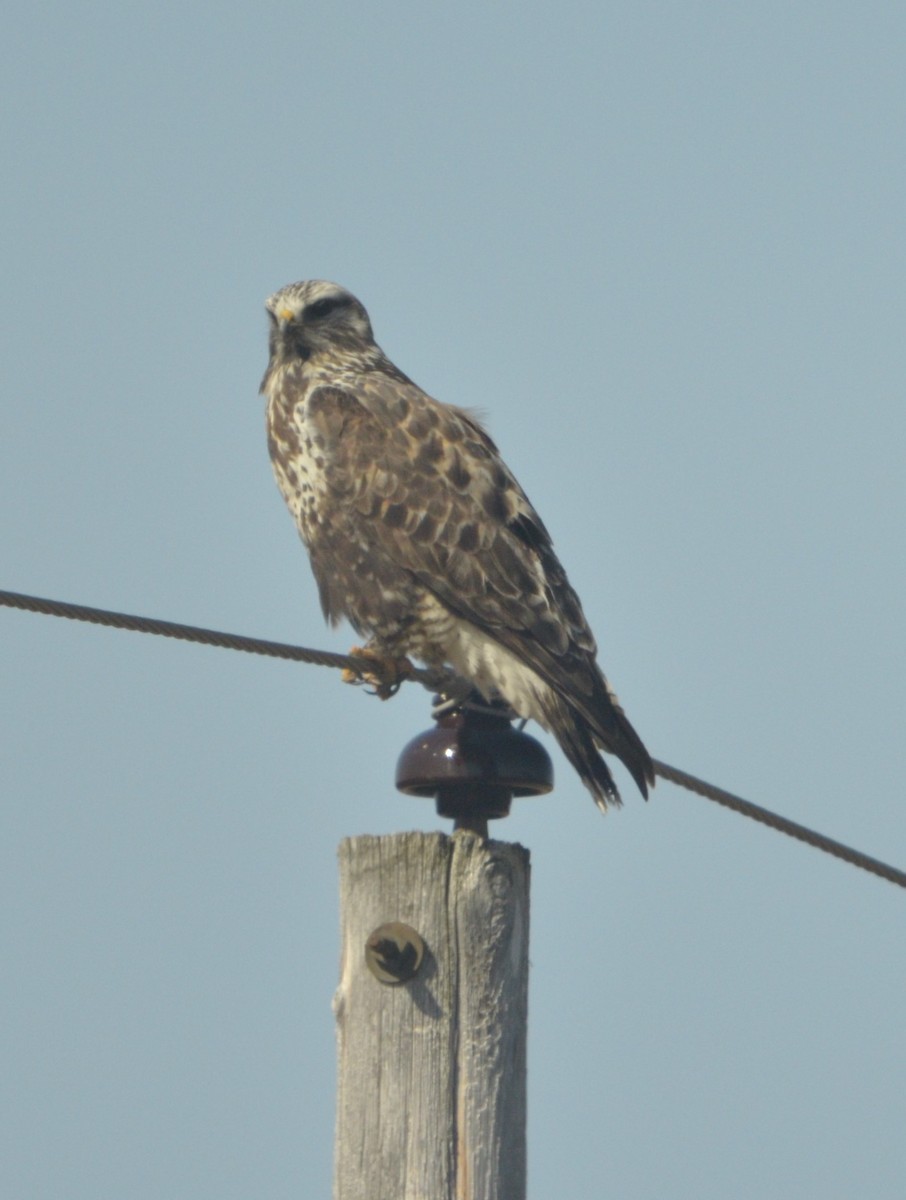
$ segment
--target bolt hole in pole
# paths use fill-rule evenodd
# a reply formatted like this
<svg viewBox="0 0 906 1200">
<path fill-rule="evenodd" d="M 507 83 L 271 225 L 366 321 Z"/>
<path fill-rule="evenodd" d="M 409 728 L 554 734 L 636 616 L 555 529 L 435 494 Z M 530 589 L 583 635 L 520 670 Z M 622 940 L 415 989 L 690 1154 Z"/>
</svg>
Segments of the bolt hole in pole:
<svg viewBox="0 0 906 1200">
<path fill-rule="evenodd" d="M 435 798 L 437 814 L 454 820 L 454 830 L 468 830 L 486 839 L 489 820 L 508 816 L 512 798 L 549 793 L 553 786 L 553 770 L 549 755 L 538 741 L 512 725 L 513 713 L 504 705 L 490 705 L 475 691 L 462 700 L 435 699 L 435 727 L 416 736 L 404 748 L 397 763 L 396 787 L 405 794 Z"/>
</svg>

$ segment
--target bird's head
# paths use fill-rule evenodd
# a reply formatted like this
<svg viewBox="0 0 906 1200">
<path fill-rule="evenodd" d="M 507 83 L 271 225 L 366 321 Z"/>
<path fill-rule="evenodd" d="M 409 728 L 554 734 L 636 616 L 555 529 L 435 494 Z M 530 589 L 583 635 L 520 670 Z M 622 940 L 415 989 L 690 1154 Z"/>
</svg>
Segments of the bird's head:
<svg viewBox="0 0 906 1200">
<path fill-rule="evenodd" d="M 272 367 L 277 361 L 307 360 L 322 352 L 359 351 L 373 346 L 373 335 L 367 312 L 356 298 L 337 284 L 321 280 L 295 283 L 285 286 L 267 299 L 266 308 L 270 323 L 270 349 Z"/>
</svg>

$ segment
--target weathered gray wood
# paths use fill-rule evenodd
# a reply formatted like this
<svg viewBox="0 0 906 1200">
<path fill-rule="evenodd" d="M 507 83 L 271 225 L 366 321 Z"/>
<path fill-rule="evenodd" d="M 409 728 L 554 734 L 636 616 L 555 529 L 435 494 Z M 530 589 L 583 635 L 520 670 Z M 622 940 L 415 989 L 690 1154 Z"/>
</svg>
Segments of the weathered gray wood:
<svg viewBox="0 0 906 1200">
<path fill-rule="evenodd" d="M 467 832 L 454 835 L 412 833 L 392 836 L 348 838 L 339 846 L 342 942 L 340 982 L 335 1001 L 339 1068 L 334 1200 L 524 1200 L 529 879 L 529 855 L 521 846 L 483 840 Z M 417 977 L 397 987 L 379 983 L 365 965 L 364 946 L 375 928 L 390 921 L 403 921 L 422 935 L 428 949 Z"/>
</svg>

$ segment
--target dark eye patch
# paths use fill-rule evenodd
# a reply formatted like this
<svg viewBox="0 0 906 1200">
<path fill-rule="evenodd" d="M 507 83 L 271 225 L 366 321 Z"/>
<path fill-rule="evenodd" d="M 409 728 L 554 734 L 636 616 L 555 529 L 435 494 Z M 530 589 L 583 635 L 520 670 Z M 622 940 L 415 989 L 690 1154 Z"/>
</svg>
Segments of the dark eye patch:
<svg viewBox="0 0 906 1200">
<path fill-rule="evenodd" d="M 307 306 L 306 314 L 309 318 L 318 320 L 322 319 L 330 313 L 349 304 L 349 298 L 342 295 L 335 295 L 322 298 Z"/>
</svg>

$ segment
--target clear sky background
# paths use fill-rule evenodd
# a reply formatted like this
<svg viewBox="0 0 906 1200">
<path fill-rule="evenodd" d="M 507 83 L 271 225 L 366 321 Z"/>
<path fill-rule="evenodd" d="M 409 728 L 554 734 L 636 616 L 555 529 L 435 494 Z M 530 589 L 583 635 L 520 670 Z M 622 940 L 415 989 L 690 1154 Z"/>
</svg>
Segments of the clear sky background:
<svg viewBox="0 0 906 1200">
<path fill-rule="evenodd" d="M 266 361 L 265 295 L 296 278 L 334 278 L 361 296 L 387 354 L 436 397 L 479 409 L 551 531 L 601 645 L 601 660 L 652 753 L 899 866 L 906 865 L 904 697 L 906 274 L 906 15 L 900 5 L 866 3 L 236 4 L 30 4 L 9 11 L 0 44 L 2 133 L 0 328 L 0 587 L 344 651 L 354 635 L 324 629 L 307 560 L 270 476 L 258 384 Z M 338 965 L 335 846 L 346 835 L 441 827 L 430 806 L 393 790 L 400 748 L 429 723 L 429 695 L 415 686 L 383 705 L 325 671 L 0 610 L 2 859 L 0 1195 L 15 1200 L 232 1200 L 330 1194 L 335 1046 L 330 1005 Z M 646 806 L 618 767 L 626 808 L 604 820 L 552 743 L 556 793 L 521 803 L 497 832 L 533 854 L 529 1193 L 627 1200 L 902 1197 L 905 1168 L 904 893 L 662 782 Z"/>
</svg>

